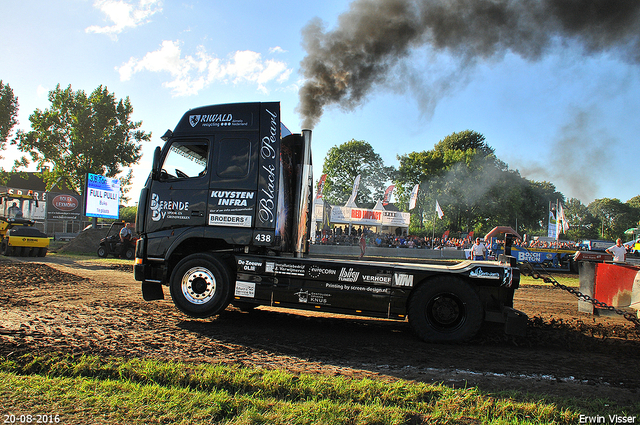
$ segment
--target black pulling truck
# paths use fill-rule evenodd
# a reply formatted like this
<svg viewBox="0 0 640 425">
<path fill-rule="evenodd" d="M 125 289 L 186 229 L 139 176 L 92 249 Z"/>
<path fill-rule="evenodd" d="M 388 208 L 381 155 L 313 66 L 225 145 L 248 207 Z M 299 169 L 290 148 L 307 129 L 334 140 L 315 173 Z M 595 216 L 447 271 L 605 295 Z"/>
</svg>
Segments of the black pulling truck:
<svg viewBox="0 0 640 425">
<path fill-rule="evenodd" d="M 526 327 L 527 316 L 512 308 L 514 292 L 518 287 L 520 275 L 513 258 L 506 256 L 495 262 L 467 261 L 453 265 L 323 259 L 308 257 L 312 194 L 311 131 L 293 134 L 281 123 L 279 102 L 211 105 L 186 112 L 173 131 L 168 130 L 162 138 L 166 143 L 155 151 L 151 173 L 140 195 L 136 224 L 137 240 L 134 278 L 142 283 L 143 298 L 148 301 L 164 298 L 163 285 L 168 285 L 174 304 L 186 314 L 195 317 L 207 317 L 219 313 L 232 303 L 243 309 L 263 305 L 385 318 L 408 321 L 420 338 L 430 341 L 459 341 L 471 338 L 485 321 L 504 323 L 507 334 L 522 334 Z"/>
</svg>

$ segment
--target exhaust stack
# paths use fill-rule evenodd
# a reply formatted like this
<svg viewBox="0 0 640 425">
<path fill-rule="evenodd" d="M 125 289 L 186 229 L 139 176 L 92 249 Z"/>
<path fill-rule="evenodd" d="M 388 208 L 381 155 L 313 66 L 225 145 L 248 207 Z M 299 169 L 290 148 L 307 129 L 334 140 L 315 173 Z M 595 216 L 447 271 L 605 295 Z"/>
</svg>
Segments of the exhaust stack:
<svg viewBox="0 0 640 425">
<path fill-rule="evenodd" d="M 296 172 L 297 176 L 296 189 L 295 193 L 298 197 L 295 204 L 294 217 L 294 224 L 295 232 L 294 239 L 295 243 L 294 250 L 295 257 L 302 257 L 309 252 L 309 237 L 311 221 L 311 209 L 313 177 L 311 149 L 311 130 L 302 130 L 302 146 L 300 146 L 299 159 Z"/>
</svg>

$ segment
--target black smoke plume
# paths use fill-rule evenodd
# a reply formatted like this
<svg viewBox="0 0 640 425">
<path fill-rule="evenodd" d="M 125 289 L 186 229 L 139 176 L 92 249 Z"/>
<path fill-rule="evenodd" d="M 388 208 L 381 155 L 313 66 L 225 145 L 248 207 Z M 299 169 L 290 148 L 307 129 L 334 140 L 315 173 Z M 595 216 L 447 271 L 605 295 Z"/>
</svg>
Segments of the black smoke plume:
<svg viewBox="0 0 640 425">
<path fill-rule="evenodd" d="M 583 54 L 588 55 L 611 51 L 623 60 L 633 63 L 640 63 L 640 0 L 355 0 L 349 10 L 340 16 L 337 28 L 327 31 L 321 21 L 315 18 L 303 28 L 303 44 L 307 54 L 300 65 L 305 81 L 300 91 L 300 101 L 297 109 L 304 121 L 303 126 L 310 129 L 318 122 L 326 106 L 335 104 L 344 109 L 349 110 L 361 104 L 375 85 L 399 88 L 404 83 L 395 81 L 401 76 L 406 80 L 405 90 L 413 91 L 423 109 L 428 109 L 459 78 L 464 81 L 464 72 L 483 60 L 498 60 L 509 51 L 531 61 L 538 60 L 556 46 L 565 46 L 581 49 Z M 458 70 L 452 73 L 446 82 L 441 79 L 429 85 L 433 94 L 407 70 L 403 60 L 420 51 L 449 54 L 458 60 Z"/>
</svg>

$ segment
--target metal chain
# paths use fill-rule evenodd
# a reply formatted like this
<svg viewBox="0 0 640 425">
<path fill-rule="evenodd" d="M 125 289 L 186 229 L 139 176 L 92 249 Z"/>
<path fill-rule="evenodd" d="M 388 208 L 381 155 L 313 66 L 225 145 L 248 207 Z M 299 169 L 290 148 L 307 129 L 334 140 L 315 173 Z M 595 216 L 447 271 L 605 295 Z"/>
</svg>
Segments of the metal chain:
<svg viewBox="0 0 640 425">
<path fill-rule="evenodd" d="M 575 295 L 579 298 L 594 305 L 595 307 L 606 310 L 615 312 L 634 324 L 637 331 L 640 331 L 640 319 L 634 314 L 616 308 L 598 300 L 575 289 L 559 283 L 553 277 L 549 276 L 544 277 L 539 273 L 535 272 L 531 263 L 524 263 L 521 268 L 521 273 L 530 276 L 535 279 L 541 279 L 546 283 L 550 283 L 554 286 L 569 292 Z"/>
</svg>

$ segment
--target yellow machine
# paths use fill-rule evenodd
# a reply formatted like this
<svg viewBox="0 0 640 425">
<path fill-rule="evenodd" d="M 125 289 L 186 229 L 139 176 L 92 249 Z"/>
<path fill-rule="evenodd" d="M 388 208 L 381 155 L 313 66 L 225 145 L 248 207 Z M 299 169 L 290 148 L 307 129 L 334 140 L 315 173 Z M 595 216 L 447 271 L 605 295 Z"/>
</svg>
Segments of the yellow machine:
<svg viewBox="0 0 640 425">
<path fill-rule="evenodd" d="M 0 255 L 19 256 L 38 256 L 42 257 L 46 255 L 49 245 L 49 237 L 34 226 L 35 222 L 31 219 L 34 208 L 38 208 L 38 201 L 30 191 L 28 194 L 18 194 L 0 193 Z"/>
</svg>

